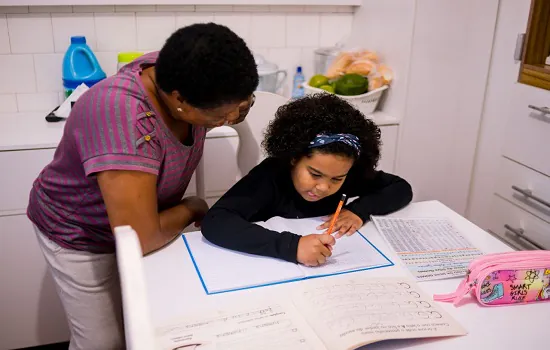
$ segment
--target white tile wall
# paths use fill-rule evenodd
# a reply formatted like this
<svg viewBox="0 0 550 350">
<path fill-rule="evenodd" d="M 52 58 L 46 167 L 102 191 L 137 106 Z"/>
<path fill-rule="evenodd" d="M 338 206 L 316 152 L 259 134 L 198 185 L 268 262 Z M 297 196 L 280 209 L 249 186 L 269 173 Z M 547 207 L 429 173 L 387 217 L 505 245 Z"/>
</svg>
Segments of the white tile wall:
<svg viewBox="0 0 550 350">
<path fill-rule="evenodd" d="M 166 40 L 176 29 L 176 21 L 174 13 L 164 12 L 145 12 L 143 13 L 136 13 L 137 27 L 137 49 L 142 50 L 154 50 L 160 48 Z"/>
<path fill-rule="evenodd" d="M 125 12 L 123 13 L 101 13 L 95 14 L 95 26 L 97 38 L 97 49 L 100 51 L 117 51 L 132 50 L 136 48 L 137 39 L 136 30 L 136 17 L 134 12 Z"/>
<path fill-rule="evenodd" d="M 8 33 L 7 20 L 5 15 L 0 15 L 0 54 L 6 54 L 10 53 L 10 44 L 9 37 Z"/>
<path fill-rule="evenodd" d="M 58 78 L 61 76 L 62 68 L 63 54 L 59 53 L 54 54 L 38 54 L 34 55 L 34 66 L 36 77 L 37 92 L 59 92 L 63 90 L 62 81 Z"/>
<path fill-rule="evenodd" d="M 214 16 L 214 22 L 228 27 L 247 42 L 250 40 L 251 26 L 251 13 L 216 13 Z"/>
<path fill-rule="evenodd" d="M 319 31 L 320 17 L 316 14 L 288 14 L 286 20 L 286 46 L 291 47 L 318 46 L 319 42 Z"/>
<path fill-rule="evenodd" d="M 96 58 L 97 58 L 100 65 L 104 71 L 107 75 L 108 76 L 115 74 L 117 70 L 117 55 L 118 53 L 114 51 L 107 52 L 103 51 L 99 51 L 101 52 L 95 52 Z"/>
<path fill-rule="evenodd" d="M 346 39 L 349 35 L 351 31 L 353 15 L 351 14 L 322 14 L 320 20 L 320 45 L 324 47 L 333 45 L 341 40 Z"/>
<path fill-rule="evenodd" d="M 0 79 L 0 93 L 29 93 L 36 92 L 36 82 L 33 59 L 33 55 L 25 55 L 14 54 L 10 55 L 0 55 L 0 75 L 3 79 Z"/>
<path fill-rule="evenodd" d="M 176 13 L 176 24 L 177 28 L 186 26 L 197 23 L 206 23 L 211 22 L 215 19 L 213 13 L 198 13 L 186 12 Z"/>
<path fill-rule="evenodd" d="M 16 112 L 18 111 L 17 107 L 17 103 L 16 99 L 15 94 L 0 94 L 0 113 L 11 113 Z"/>
<path fill-rule="evenodd" d="M 59 101 L 58 97 L 58 93 L 35 93 L 31 94 L 16 94 L 18 110 L 20 112 L 32 112 L 49 111 L 54 109 L 58 105 Z"/>
<path fill-rule="evenodd" d="M 93 51 L 97 49 L 96 33 L 93 13 L 51 13 L 53 31 L 55 52 L 61 53 L 65 52 L 70 43 L 70 37 L 79 35 L 87 37 L 86 38 L 87 43 Z"/>
<path fill-rule="evenodd" d="M 54 48 L 53 41 L 52 24 L 50 14 L 8 14 L 7 18 L 11 49 L 11 53 L 44 53 L 53 52 Z"/>
<path fill-rule="evenodd" d="M 214 22 L 228 26 L 245 40 L 253 51 L 287 70 L 287 79 L 280 92 L 289 95 L 296 66 L 301 65 L 306 76 L 311 75 L 313 66 L 313 50 L 320 46 L 330 46 L 348 35 L 352 25 L 354 8 L 349 6 L 238 6 L 142 5 L 131 6 L 0 6 L 0 77 L 0 113 L 20 111 L 48 111 L 62 100 L 61 70 L 63 55 L 70 42 L 70 36 L 83 35 L 94 52 L 104 71 L 110 76 L 116 72 L 118 52 L 130 50 L 150 51 L 160 49 L 169 35 L 177 28 L 195 23 Z"/>
<path fill-rule="evenodd" d="M 268 47 L 285 47 L 286 41 L 286 16 L 283 14 L 268 14 L 260 13 L 252 17 L 251 24 L 250 46 L 253 48 Z"/>
</svg>

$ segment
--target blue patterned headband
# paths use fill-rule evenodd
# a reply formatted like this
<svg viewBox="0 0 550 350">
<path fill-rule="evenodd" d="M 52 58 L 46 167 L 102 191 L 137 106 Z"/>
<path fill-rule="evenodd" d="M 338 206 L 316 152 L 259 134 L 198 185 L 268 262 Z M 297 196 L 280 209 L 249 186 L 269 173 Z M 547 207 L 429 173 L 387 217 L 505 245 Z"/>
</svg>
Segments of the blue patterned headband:
<svg viewBox="0 0 550 350">
<path fill-rule="evenodd" d="M 357 136 L 350 134 L 339 133 L 341 134 L 318 134 L 310 143 L 309 148 L 313 148 L 323 146 L 332 143 L 337 142 L 341 142 L 350 146 L 354 148 L 357 154 L 357 157 L 359 157 L 361 150 L 359 139 Z"/>
</svg>

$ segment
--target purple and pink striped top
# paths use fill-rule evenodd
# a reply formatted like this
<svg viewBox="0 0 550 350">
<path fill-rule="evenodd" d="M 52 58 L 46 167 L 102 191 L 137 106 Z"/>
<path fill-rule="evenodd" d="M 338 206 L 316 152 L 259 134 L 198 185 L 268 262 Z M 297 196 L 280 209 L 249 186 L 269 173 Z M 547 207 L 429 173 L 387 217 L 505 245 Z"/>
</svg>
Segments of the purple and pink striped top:
<svg viewBox="0 0 550 350">
<path fill-rule="evenodd" d="M 53 161 L 43 169 L 32 187 L 27 213 L 30 219 L 41 231 L 62 247 L 98 253 L 110 253 L 115 251 L 114 237 L 111 231 L 106 210 L 95 174 L 107 170 L 131 170 L 147 172 L 158 176 L 157 185 L 158 206 L 160 210 L 173 206 L 181 200 L 202 155 L 206 132 L 206 128 L 193 126 L 193 146 L 183 145 L 168 128 L 149 100 L 141 81 L 140 74 L 143 67 L 154 65 L 159 53 L 154 52 L 143 56 L 121 69 L 117 74 L 102 81 L 94 86 L 77 100 L 65 125 L 63 136 L 56 150 Z"/>
</svg>

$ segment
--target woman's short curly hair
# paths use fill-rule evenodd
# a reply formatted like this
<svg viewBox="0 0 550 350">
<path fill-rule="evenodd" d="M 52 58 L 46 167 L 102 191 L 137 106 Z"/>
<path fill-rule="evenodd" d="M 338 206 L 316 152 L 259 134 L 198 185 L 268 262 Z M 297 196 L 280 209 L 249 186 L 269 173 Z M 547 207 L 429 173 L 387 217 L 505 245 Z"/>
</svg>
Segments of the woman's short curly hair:
<svg viewBox="0 0 550 350">
<path fill-rule="evenodd" d="M 244 40 L 227 27 L 213 23 L 197 23 L 177 30 L 169 37 L 160 51 L 156 64 L 156 78 L 160 89 L 167 93 L 177 91 L 186 102 L 197 108 L 205 109 L 218 107 L 227 103 L 241 102 L 247 100 L 257 87 L 259 79 L 256 65 L 253 55 Z"/>
<path fill-rule="evenodd" d="M 355 160 L 353 168 L 362 169 L 368 173 L 372 173 L 376 167 L 380 156 L 381 134 L 378 126 L 346 101 L 332 94 L 326 93 L 319 93 L 298 99 L 282 106 L 276 112 L 275 117 L 268 125 L 262 145 L 268 156 L 288 161 L 298 160 L 305 156 L 309 156 L 315 151 L 324 153 L 344 155 Z M 344 143 L 338 142 L 315 148 L 309 148 L 310 142 L 319 134 L 336 134 L 345 133 L 356 135 L 360 140 L 361 150 L 358 160 L 354 148 Z"/>
</svg>

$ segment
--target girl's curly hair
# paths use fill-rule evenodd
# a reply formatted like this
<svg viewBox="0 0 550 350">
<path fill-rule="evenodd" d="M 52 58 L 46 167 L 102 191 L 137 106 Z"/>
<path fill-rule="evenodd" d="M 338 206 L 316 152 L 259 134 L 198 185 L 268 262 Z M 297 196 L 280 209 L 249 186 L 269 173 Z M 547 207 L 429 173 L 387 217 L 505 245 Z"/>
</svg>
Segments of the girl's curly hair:
<svg viewBox="0 0 550 350">
<path fill-rule="evenodd" d="M 312 152 L 316 151 L 328 154 L 336 154 L 345 156 L 355 160 L 353 168 L 357 170 L 363 169 L 366 174 L 372 174 L 377 165 L 380 155 L 381 135 L 379 127 L 346 101 L 332 94 L 326 93 L 320 93 L 304 97 L 281 106 L 277 111 L 274 118 L 267 127 L 262 145 L 268 156 L 287 161 L 298 160 L 305 156 L 311 156 Z M 348 133 L 358 137 L 361 145 L 361 150 L 359 158 L 352 146 L 339 142 L 334 142 L 322 147 L 309 148 L 309 143 L 320 133 L 327 134 Z"/>
</svg>

